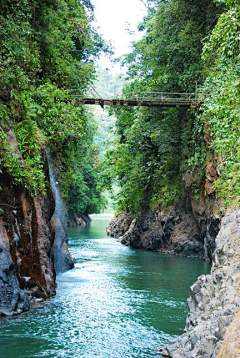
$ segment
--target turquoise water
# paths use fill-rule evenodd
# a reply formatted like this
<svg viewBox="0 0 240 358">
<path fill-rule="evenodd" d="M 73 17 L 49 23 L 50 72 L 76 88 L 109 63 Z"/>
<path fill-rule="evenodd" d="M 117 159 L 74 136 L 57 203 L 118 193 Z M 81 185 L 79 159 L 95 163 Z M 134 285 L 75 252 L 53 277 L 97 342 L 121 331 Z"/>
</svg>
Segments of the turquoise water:
<svg viewBox="0 0 240 358">
<path fill-rule="evenodd" d="M 200 274 L 209 272 L 210 264 L 196 259 L 176 257 L 132 249 L 122 245 L 115 239 L 106 237 L 105 230 L 108 220 L 96 219 L 90 228 L 73 228 L 69 230 L 70 241 L 69 246 L 75 262 L 75 268 L 59 276 L 57 293 L 55 297 L 44 303 L 40 304 L 29 312 L 17 317 L 0 319 L 0 358 L 33 357 L 62 357 L 66 358 L 75 357 L 100 357 L 104 358 L 149 357 L 158 357 L 157 350 L 171 338 L 181 333 L 184 327 L 187 313 L 186 301 L 190 286 Z"/>
</svg>

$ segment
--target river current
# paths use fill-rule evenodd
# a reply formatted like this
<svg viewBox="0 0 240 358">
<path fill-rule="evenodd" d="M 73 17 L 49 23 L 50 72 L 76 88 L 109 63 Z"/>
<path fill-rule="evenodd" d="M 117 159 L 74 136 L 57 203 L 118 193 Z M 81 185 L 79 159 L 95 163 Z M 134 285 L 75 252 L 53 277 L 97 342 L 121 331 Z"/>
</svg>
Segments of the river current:
<svg viewBox="0 0 240 358">
<path fill-rule="evenodd" d="M 74 269 L 58 276 L 58 282 L 57 295 L 46 302 L 39 304 L 29 312 L 17 317 L 0 319 L 0 358 L 30 358 L 37 357 L 58 358 L 99 357 L 103 358 L 158 357 L 157 350 L 170 339 L 180 334 L 184 328 L 187 312 L 186 300 L 189 294 L 189 287 L 200 274 L 209 272 L 210 264 L 198 259 L 185 258 L 132 249 L 121 244 L 117 240 L 106 236 L 106 226 L 109 221 L 100 216 L 94 219 L 92 225 L 86 228 L 73 228 L 69 230 L 69 247 L 75 263 Z"/>
</svg>

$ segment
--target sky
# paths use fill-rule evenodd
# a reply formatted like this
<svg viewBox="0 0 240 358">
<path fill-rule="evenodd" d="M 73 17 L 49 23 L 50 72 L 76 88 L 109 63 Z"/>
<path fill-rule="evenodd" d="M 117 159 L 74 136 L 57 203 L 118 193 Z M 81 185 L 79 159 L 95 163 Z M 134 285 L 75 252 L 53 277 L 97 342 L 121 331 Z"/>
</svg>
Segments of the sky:
<svg viewBox="0 0 240 358">
<path fill-rule="evenodd" d="M 142 21 L 143 17 L 147 14 L 147 9 L 141 1 L 142 0 L 90 0 L 94 6 L 94 11 L 96 20 L 94 24 L 95 26 L 99 27 L 99 31 L 103 36 L 104 39 L 108 41 L 110 40 L 115 49 L 115 57 L 118 57 L 129 52 L 130 52 L 130 43 L 135 40 L 137 40 L 141 37 L 141 33 L 137 33 L 137 24 Z M 106 58 L 102 56 L 99 62 L 102 67 L 110 68 L 113 73 L 117 73 L 121 71 L 117 64 L 113 65 Z M 127 28 L 134 32 L 136 34 L 128 34 Z"/>
</svg>

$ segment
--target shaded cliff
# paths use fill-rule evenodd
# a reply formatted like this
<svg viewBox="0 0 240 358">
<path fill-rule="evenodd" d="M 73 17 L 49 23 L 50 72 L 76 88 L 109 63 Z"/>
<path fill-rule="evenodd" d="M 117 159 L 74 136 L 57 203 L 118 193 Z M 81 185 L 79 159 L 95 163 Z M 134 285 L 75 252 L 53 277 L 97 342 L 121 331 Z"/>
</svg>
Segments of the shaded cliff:
<svg viewBox="0 0 240 358">
<path fill-rule="evenodd" d="M 89 215 L 82 213 L 77 213 L 77 214 L 70 212 L 68 212 L 68 226 L 71 227 L 81 226 L 82 227 L 89 226 L 91 223 L 91 219 Z"/>
<path fill-rule="evenodd" d="M 208 162 L 207 176 L 204 183 L 200 186 L 198 195 L 194 194 L 194 189 L 197 179 L 193 172 L 188 171 L 183 176 L 184 189 L 182 197 L 176 204 L 164 210 L 159 208 L 153 209 L 139 213 L 135 218 L 128 212 L 124 212 L 116 216 L 112 221 L 107 229 L 108 236 L 118 237 L 123 244 L 137 248 L 170 253 L 178 255 L 199 257 L 211 260 L 215 245 L 215 238 L 219 230 L 222 214 L 220 205 L 215 199 L 214 193 L 212 193 L 212 185 L 216 176 L 216 169 L 214 174 L 212 170 L 215 164 L 213 159 Z"/>
<path fill-rule="evenodd" d="M 74 266 L 73 260 L 70 253 L 68 249 L 68 241 L 67 226 L 69 221 L 66 208 L 63 200 L 61 196 L 56 175 L 54 169 L 53 162 L 50 153 L 47 152 L 48 165 L 50 181 L 55 203 L 55 208 L 54 213 L 51 219 L 51 225 L 54 230 L 55 236 L 53 245 L 54 259 L 54 266 L 57 273 L 63 272 L 67 270 L 72 269 Z"/>
<path fill-rule="evenodd" d="M 0 179 L 1 253 L 1 290 L 0 294 L 1 306 L 6 308 L 5 313 L 16 313 L 27 308 L 29 301 L 28 295 L 46 298 L 55 293 L 55 270 L 53 266 L 53 244 L 55 248 L 55 264 L 62 271 L 72 266 L 72 260 L 67 249 L 67 237 L 61 213 L 57 212 L 58 201 L 56 196 L 50 189 L 48 169 L 44 153 L 46 147 L 51 148 L 57 157 L 58 176 L 66 203 L 73 206 L 72 212 L 89 212 L 101 206 L 101 194 L 97 187 L 97 176 L 94 171 L 97 154 L 93 141 L 95 131 L 92 119 L 82 107 L 76 106 L 69 93 L 69 89 L 76 88 L 83 94 L 94 75 L 93 59 L 102 51 L 107 50 L 99 35 L 91 26 L 90 21 L 92 7 L 89 1 L 70 3 L 66 1 L 43 2 L 39 0 L 19 2 L 3 0 L 0 7 L 1 70 L 0 85 Z M 54 230 L 59 241 L 54 239 Z M 13 299 L 12 304 L 6 306 Z"/>
<path fill-rule="evenodd" d="M 53 233 L 49 224 L 53 212 L 54 206 L 53 200 L 50 190 L 46 198 L 32 198 L 24 188 L 20 185 L 13 185 L 10 176 L 1 173 L 0 178 L 1 187 L 0 194 L 0 251 L 1 256 L 0 273 L 0 315 L 8 315 L 17 314 L 30 308 L 30 302 L 32 297 L 41 298 L 47 298 L 55 294 L 55 272 L 53 264 L 53 253 L 52 249 L 53 241 Z"/>
<path fill-rule="evenodd" d="M 56 278 L 55 267 L 57 268 L 57 272 L 62 272 L 73 267 L 73 262 L 67 246 L 68 240 L 64 216 L 64 212 L 59 203 L 62 203 L 60 193 L 55 190 L 55 184 L 52 171 L 45 160 L 44 167 L 47 182 L 51 179 L 52 185 L 52 191 L 49 183 L 46 187 L 46 192 L 44 196 L 31 196 L 29 192 L 23 185 L 15 183 L 12 176 L 6 173 L 3 167 L 1 167 L 0 176 L 0 253 L 1 257 L 0 266 L 0 315 L 9 315 L 18 314 L 30 308 L 30 303 L 36 298 L 41 299 L 45 299 L 55 294 L 56 285 L 55 278 Z M 18 148 L 18 144 L 14 132 L 9 129 L 6 131 L 7 137 L 7 142 L 13 153 L 17 158 L 21 166 L 25 169 L 25 163 Z"/>
</svg>

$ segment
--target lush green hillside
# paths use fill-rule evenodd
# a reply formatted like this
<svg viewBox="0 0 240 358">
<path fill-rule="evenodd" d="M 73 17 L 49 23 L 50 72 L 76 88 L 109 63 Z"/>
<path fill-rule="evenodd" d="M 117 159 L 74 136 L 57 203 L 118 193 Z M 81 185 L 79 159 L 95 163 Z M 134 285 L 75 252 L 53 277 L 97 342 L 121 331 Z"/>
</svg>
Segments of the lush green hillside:
<svg viewBox="0 0 240 358">
<path fill-rule="evenodd" d="M 104 167 L 104 185 L 110 186 L 117 183 L 121 188 L 118 198 L 118 210 L 127 209 L 136 214 L 140 210 L 156 206 L 165 207 L 174 203 L 181 197 L 183 189 L 182 175 L 188 171 L 195 178 L 192 187 L 197 196 L 200 187 L 206 185 L 206 170 L 210 157 L 214 164 L 214 183 L 206 190 L 220 199 L 224 199 L 226 207 L 233 202 L 239 201 L 239 130 L 240 126 L 239 109 L 239 26 L 240 6 L 238 1 L 217 1 L 209 0 L 199 1 L 173 0 L 158 2 L 155 10 L 151 10 L 139 28 L 146 31 L 141 41 L 134 44 L 133 52 L 125 57 L 124 64 L 128 65 L 128 77 L 130 81 L 124 88 L 125 95 L 137 92 L 144 93 L 151 91 L 186 92 L 193 92 L 197 81 L 201 91 L 212 95 L 205 102 L 200 111 L 193 111 L 181 109 L 152 109 L 120 108 L 116 109 L 117 123 L 115 147 L 107 152 Z"/>
<path fill-rule="evenodd" d="M 77 107 L 69 96 L 69 89 L 78 88 L 80 92 L 84 90 L 94 75 L 94 60 L 100 51 L 104 50 L 104 42 L 90 26 L 90 22 L 93 17 L 91 2 L 87 0 L 80 1 L 72 0 L 14 1 L 2 0 L 0 10 L 1 67 L 0 78 L 0 119 L 1 171 L 9 173 L 14 183 L 21 183 L 34 195 L 44 194 L 47 183 L 44 165 L 44 148 L 51 152 L 57 167 L 61 188 L 69 209 L 76 213 L 80 211 L 87 213 L 100 211 L 103 203 L 100 192 L 97 186 L 97 150 L 93 142 L 95 127 L 90 114 L 82 107 Z"/>
<path fill-rule="evenodd" d="M 134 212 L 157 205 L 167 206 L 175 202 L 182 194 L 182 174 L 188 170 L 194 173 L 196 194 L 205 181 L 206 164 L 210 155 L 216 162 L 216 179 L 211 189 L 227 206 L 233 202 L 237 205 L 239 200 L 239 36 L 239 2 L 232 0 L 195 0 L 149 1 L 149 13 L 138 28 L 145 31 L 142 39 L 134 44 L 132 53 L 126 55 L 123 61 L 128 67 L 127 83 L 124 87 L 124 95 L 131 95 L 137 92 L 162 91 L 193 92 L 197 81 L 203 92 L 212 94 L 199 113 L 182 109 L 116 108 L 111 112 L 117 117 L 116 128 L 114 118 L 100 108 L 88 109 L 76 106 L 69 96 L 70 90 L 76 88 L 83 93 L 91 82 L 103 97 L 117 95 L 124 81 L 118 77 L 111 76 L 109 71 L 98 69 L 94 76 L 94 60 L 101 50 L 107 50 L 102 40 L 89 24 L 93 16 L 91 1 L 59 0 L 14 1 L 2 0 L 0 12 L 1 63 L 0 82 L 0 110 L 1 172 L 10 174 L 13 183 L 21 183 L 34 195 L 44 194 L 47 184 L 44 151 L 47 147 L 54 158 L 58 172 L 61 188 L 69 209 L 74 212 L 98 212 L 104 205 L 99 183 L 103 189 L 118 185 L 121 189 L 118 198 L 118 209 L 128 209 Z M 98 153 L 103 158 L 106 148 L 108 149 L 100 175 Z M 97 121 L 100 132 L 96 138 Z"/>
<path fill-rule="evenodd" d="M 211 95 L 208 101 L 205 102 L 199 117 L 199 123 L 205 135 L 205 140 L 207 152 L 206 155 L 210 152 L 214 152 L 218 170 L 218 177 L 214 184 L 214 188 L 218 198 L 223 199 L 226 207 L 230 205 L 239 207 L 240 201 L 240 115 L 240 10 L 240 4 L 238 0 L 226 1 L 221 1 L 227 5 L 225 12 L 220 17 L 218 22 L 210 36 L 205 42 L 202 58 L 204 66 L 206 77 L 204 84 L 204 90 Z M 200 151 L 197 147 L 196 154 Z M 195 162 L 198 164 L 199 160 Z"/>
</svg>

